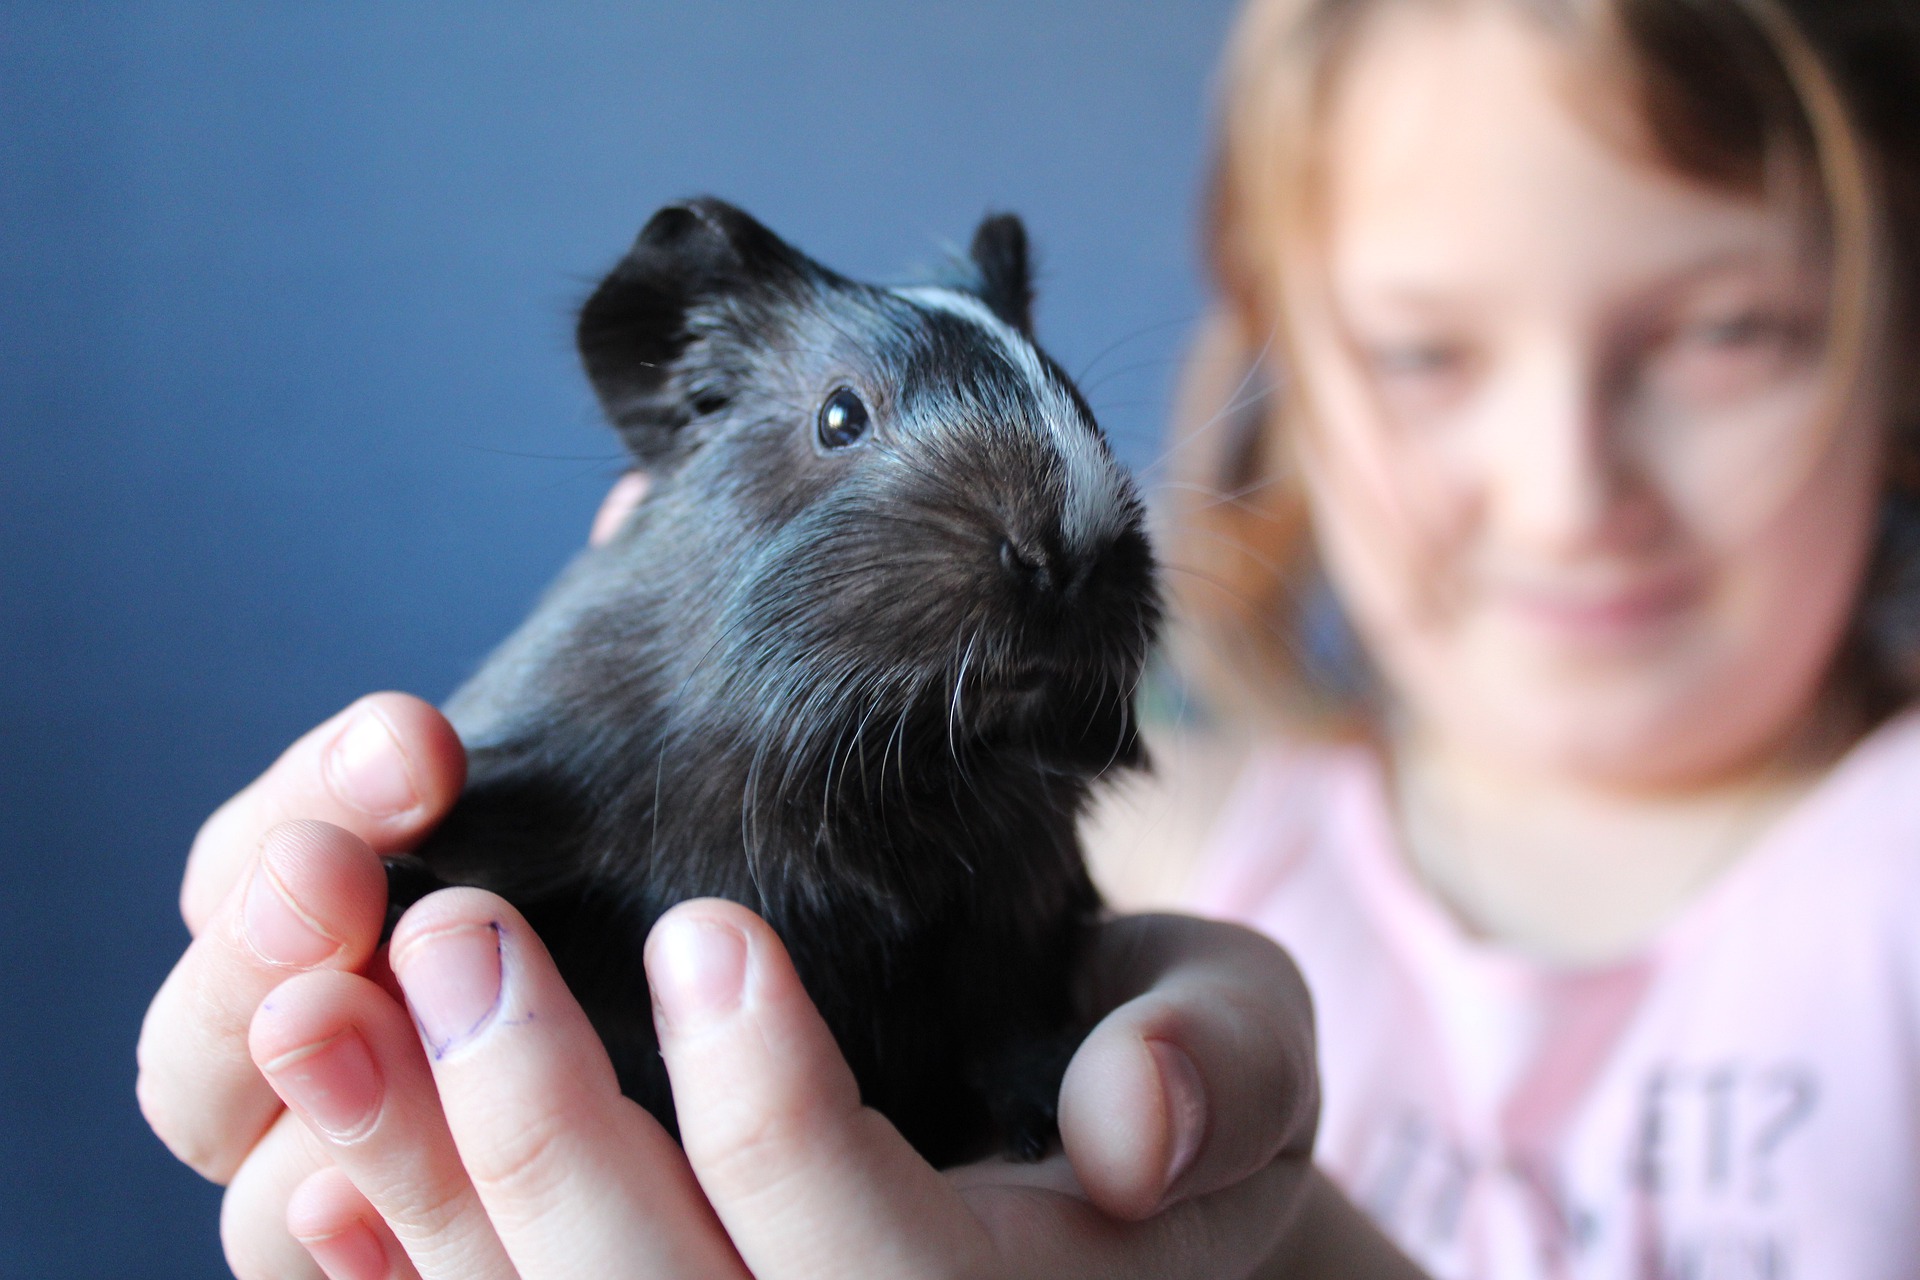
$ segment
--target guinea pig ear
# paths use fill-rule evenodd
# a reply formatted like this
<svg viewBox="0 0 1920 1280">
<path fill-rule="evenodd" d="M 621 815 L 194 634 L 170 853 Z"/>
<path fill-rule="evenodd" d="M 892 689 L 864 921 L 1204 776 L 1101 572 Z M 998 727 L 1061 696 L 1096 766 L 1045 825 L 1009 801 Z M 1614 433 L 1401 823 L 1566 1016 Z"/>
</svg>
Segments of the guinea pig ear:
<svg viewBox="0 0 1920 1280">
<path fill-rule="evenodd" d="M 1027 336 L 1031 337 L 1033 293 L 1028 240 L 1022 221 L 1012 213 L 999 213 L 986 216 L 976 230 L 968 253 L 978 271 L 978 294 L 998 317 Z"/>
<path fill-rule="evenodd" d="M 810 261 L 745 212 L 710 196 L 665 206 L 651 217 L 622 261 L 600 283 L 579 311 L 575 338 L 587 373 L 605 412 L 640 462 L 655 462 L 672 449 L 676 432 L 706 407 L 691 402 L 686 388 L 671 376 L 694 336 L 689 320 L 702 304 L 792 281 L 808 272 Z"/>
</svg>

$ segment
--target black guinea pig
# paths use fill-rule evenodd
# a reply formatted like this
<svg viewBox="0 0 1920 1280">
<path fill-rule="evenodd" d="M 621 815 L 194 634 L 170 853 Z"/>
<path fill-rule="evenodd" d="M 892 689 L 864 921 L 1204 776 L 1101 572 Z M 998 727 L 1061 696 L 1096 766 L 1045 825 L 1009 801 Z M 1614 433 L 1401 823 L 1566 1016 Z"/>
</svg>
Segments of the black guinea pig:
<svg viewBox="0 0 1920 1280">
<path fill-rule="evenodd" d="M 394 914 L 437 884 L 477 884 L 502 894 L 528 916 L 607 1045 L 625 1091 L 677 1133 L 668 1082 L 654 1039 L 641 948 L 657 917 L 682 899 L 714 895 L 746 904 L 776 929 L 857 1077 L 863 1096 L 936 1165 L 1002 1149 L 1032 1159 L 1053 1139 L 1060 1077 L 1086 1028 L 1070 978 L 1099 902 L 1084 865 L 1075 825 L 1098 776 L 1141 761 L 1132 697 L 1160 617 L 1141 502 L 1070 379 L 1031 341 L 1027 238 L 1017 217 L 986 218 L 952 284 L 887 289 L 851 281 L 814 262 L 734 206 L 699 198 L 661 209 L 579 312 L 577 344 L 602 405 L 651 483 L 644 499 L 609 543 L 583 553 L 446 709 L 469 751 L 469 783 L 451 814 L 416 856 L 389 863 Z"/>
</svg>

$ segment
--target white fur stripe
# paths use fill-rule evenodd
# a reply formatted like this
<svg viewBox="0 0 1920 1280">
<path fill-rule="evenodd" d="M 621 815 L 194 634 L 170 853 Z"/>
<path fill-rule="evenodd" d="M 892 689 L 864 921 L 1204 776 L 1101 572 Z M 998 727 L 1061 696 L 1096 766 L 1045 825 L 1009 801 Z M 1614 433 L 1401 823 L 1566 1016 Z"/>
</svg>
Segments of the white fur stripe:
<svg viewBox="0 0 1920 1280">
<path fill-rule="evenodd" d="M 1071 548 L 1082 549 L 1125 530 L 1127 517 L 1126 482 L 1117 464 L 1098 441 L 1068 392 L 1045 366 L 1030 340 L 1002 320 L 979 298 L 960 290 L 928 286 L 896 289 L 898 296 L 920 307 L 960 318 L 983 330 L 1001 348 L 1011 366 L 1027 380 L 1040 410 L 1047 436 L 1060 462 L 1065 491 L 1061 534 Z"/>
</svg>

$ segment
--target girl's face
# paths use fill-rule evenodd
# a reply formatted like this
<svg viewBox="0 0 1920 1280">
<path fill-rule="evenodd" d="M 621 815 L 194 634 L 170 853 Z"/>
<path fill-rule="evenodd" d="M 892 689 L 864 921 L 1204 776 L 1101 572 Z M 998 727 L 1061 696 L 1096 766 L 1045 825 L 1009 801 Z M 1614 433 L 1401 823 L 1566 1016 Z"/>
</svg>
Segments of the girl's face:
<svg viewBox="0 0 1920 1280">
<path fill-rule="evenodd" d="M 1611 115 L 1547 38 L 1492 4 L 1446 15 L 1388 9 L 1357 51 L 1332 105 L 1319 279 L 1288 297 L 1309 423 L 1298 440 L 1324 557 L 1355 622 L 1419 732 L 1518 767 L 1635 789 L 1687 786 L 1739 769 L 1779 746 L 1814 705 L 1856 602 L 1880 487 L 1880 434 L 1870 396 L 1837 396 L 1824 359 L 1828 279 L 1799 222 L 1777 208 L 1677 176 L 1650 158 L 1623 103 Z"/>
</svg>

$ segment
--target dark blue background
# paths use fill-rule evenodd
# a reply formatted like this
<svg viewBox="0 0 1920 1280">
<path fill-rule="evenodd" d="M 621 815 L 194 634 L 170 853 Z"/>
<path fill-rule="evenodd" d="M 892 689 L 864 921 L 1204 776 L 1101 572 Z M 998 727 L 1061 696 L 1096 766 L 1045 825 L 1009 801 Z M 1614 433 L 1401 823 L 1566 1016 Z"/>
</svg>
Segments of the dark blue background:
<svg viewBox="0 0 1920 1280">
<path fill-rule="evenodd" d="M 300 732 L 365 690 L 393 686 L 440 698 L 512 623 L 575 546 L 618 463 L 567 344 L 570 308 L 657 204 L 706 190 L 738 200 L 815 255 L 856 275 L 895 277 L 933 261 L 991 206 L 1023 212 L 1043 254 L 1040 332 L 1071 370 L 1102 356 L 1086 385 L 1126 457 L 1140 465 L 1155 452 L 1174 354 L 1197 305 L 1193 226 L 1210 69 L 1227 20 L 1226 0 L 803 4 L 9 3 L 0 14 L 0 924 L 0 1275 L 220 1275 L 215 1190 L 175 1164 L 142 1124 L 133 1101 L 133 1044 L 143 1007 L 186 939 L 174 905 L 181 860 L 198 821 Z"/>
</svg>

